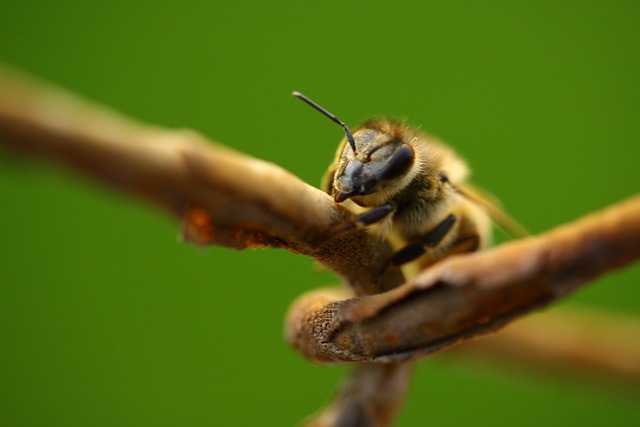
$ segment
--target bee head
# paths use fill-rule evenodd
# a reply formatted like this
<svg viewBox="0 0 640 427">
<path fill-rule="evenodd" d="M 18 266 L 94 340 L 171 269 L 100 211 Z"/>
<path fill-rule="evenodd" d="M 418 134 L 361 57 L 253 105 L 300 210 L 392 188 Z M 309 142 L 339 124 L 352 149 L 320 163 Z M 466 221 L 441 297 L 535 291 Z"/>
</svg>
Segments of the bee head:
<svg viewBox="0 0 640 427">
<path fill-rule="evenodd" d="M 396 135 L 388 133 L 376 128 L 365 126 L 354 133 L 355 151 L 349 146 L 342 144 L 342 151 L 333 182 L 334 197 L 338 204 L 352 197 L 357 204 L 362 204 L 364 196 L 387 192 L 404 187 L 403 183 L 415 160 L 415 154 L 413 148 Z"/>
<path fill-rule="evenodd" d="M 293 96 L 297 97 L 342 127 L 346 136 L 339 153 L 339 165 L 334 175 L 331 191 L 337 203 L 341 203 L 348 199 L 352 199 L 355 203 L 366 206 L 382 198 L 391 196 L 404 188 L 415 174 L 410 172 L 416 156 L 413 148 L 406 141 L 413 139 L 413 135 L 409 135 L 405 126 L 397 122 L 386 120 L 372 120 L 366 123 L 353 134 L 347 125 L 334 115 L 306 96 L 298 92 L 293 92 Z"/>
</svg>

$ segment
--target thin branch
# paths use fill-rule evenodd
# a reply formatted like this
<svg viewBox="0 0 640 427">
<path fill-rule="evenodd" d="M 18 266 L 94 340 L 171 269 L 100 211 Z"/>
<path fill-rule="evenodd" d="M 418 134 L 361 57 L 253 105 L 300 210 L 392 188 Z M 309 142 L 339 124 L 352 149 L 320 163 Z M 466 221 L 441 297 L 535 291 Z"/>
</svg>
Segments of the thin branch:
<svg viewBox="0 0 640 427">
<path fill-rule="evenodd" d="M 182 220 L 184 238 L 200 245 L 219 244 L 240 249 L 250 246 L 278 247 L 311 256 L 344 278 L 351 290 L 320 290 L 302 296 L 291 308 L 287 330 L 288 340 L 310 359 L 336 363 L 366 361 L 391 363 L 359 365 L 335 402 L 317 418 L 318 425 L 347 425 L 354 420 L 365 420 L 368 426 L 388 426 L 406 389 L 409 365 L 396 363 L 438 351 L 454 343 L 495 330 L 521 314 L 560 298 L 596 277 L 640 258 L 640 197 L 540 236 L 508 244 L 490 251 L 447 259 L 426 271 L 405 286 L 400 270 L 382 270 L 392 251 L 389 245 L 363 230 L 334 237 L 334 229 L 353 215 L 322 192 L 278 167 L 235 152 L 188 130 L 175 131 L 141 123 L 0 66 L 0 143 L 10 149 L 59 162 L 99 182 L 138 196 Z"/>
<path fill-rule="evenodd" d="M 509 243 L 490 250 L 448 258 L 420 274 L 412 282 L 382 294 L 345 300 L 327 298 L 321 306 L 309 307 L 309 293 L 292 306 L 287 337 L 306 357 L 323 362 L 396 362 L 411 359 L 441 350 L 455 343 L 496 330 L 520 315 L 559 299 L 598 276 L 637 260 L 640 255 L 640 197 L 639 196 L 539 236 Z"/>
<path fill-rule="evenodd" d="M 185 238 L 199 244 L 217 244 L 237 248 L 261 246 L 279 247 L 313 257 L 341 276 L 361 294 L 377 292 L 399 284 L 403 281 L 400 271 L 389 271 L 382 278 L 379 266 L 390 256 L 390 248 L 368 233 L 360 231 L 332 238 L 332 231 L 351 217 L 351 213 L 336 203 L 325 193 L 307 184 L 278 166 L 246 156 L 219 145 L 190 130 L 174 131 L 138 122 L 114 111 L 82 99 L 54 86 L 36 81 L 0 65 L 0 145 L 34 156 L 38 156 L 59 162 L 100 182 L 149 201 L 183 220 Z"/>
<path fill-rule="evenodd" d="M 381 426 L 390 425 L 394 419 L 408 388 L 413 365 L 409 363 L 387 364 L 375 364 L 365 363 L 357 365 L 352 373 L 342 386 L 338 395 L 330 405 L 306 423 L 305 427 Z"/>
<path fill-rule="evenodd" d="M 404 280 L 399 270 L 381 271 L 380 266 L 391 256 L 391 247 L 363 230 L 334 237 L 333 232 L 337 226 L 351 219 L 352 214 L 323 192 L 310 186 L 277 166 L 235 152 L 188 130 L 170 130 L 138 122 L 112 110 L 77 97 L 64 90 L 28 77 L 7 67 L 0 67 L 0 144 L 28 155 L 41 157 L 61 163 L 101 183 L 142 198 L 181 219 L 184 239 L 201 245 L 218 244 L 240 249 L 258 246 L 278 247 L 311 256 L 342 277 L 356 295 L 374 294 L 401 284 Z M 406 369 L 392 370 L 372 365 L 365 371 L 369 374 L 355 374 L 347 390 L 362 389 L 358 384 L 378 370 L 378 391 L 408 381 Z M 384 419 L 390 419 L 404 394 L 396 387 L 397 393 L 392 401 L 374 393 L 366 395 L 379 406 L 386 401 L 387 409 L 378 406 L 376 414 L 387 414 Z M 349 406 L 337 405 L 331 409 L 333 419 L 341 419 L 339 412 Z M 351 404 L 360 402 L 365 413 L 370 413 L 366 400 L 349 397 Z"/>
<path fill-rule="evenodd" d="M 468 358 L 499 361 L 502 366 L 506 364 L 519 368 L 547 371 L 552 374 L 558 373 L 565 375 L 572 373 L 583 378 L 612 378 L 624 383 L 640 384 L 640 319 L 634 316 L 603 312 L 598 310 L 572 307 L 558 307 L 544 313 L 526 317 L 514 322 L 499 333 L 457 347 L 451 354 Z"/>
</svg>

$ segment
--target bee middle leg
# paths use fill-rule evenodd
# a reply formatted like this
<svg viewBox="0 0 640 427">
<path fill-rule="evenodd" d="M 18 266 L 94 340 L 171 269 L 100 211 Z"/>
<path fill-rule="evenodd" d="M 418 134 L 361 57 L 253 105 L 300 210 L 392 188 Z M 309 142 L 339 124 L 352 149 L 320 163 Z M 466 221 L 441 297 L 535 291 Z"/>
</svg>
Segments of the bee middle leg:
<svg viewBox="0 0 640 427">
<path fill-rule="evenodd" d="M 433 248 L 437 246 L 449 232 L 453 227 L 457 220 L 457 216 L 450 214 L 440 223 L 424 237 L 421 241 L 414 243 L 408 245 L 396 252 L 391 258 L 388 265 L 399 266 L 415 260 L 426 252 L 426 248 Z"/>
</svg>

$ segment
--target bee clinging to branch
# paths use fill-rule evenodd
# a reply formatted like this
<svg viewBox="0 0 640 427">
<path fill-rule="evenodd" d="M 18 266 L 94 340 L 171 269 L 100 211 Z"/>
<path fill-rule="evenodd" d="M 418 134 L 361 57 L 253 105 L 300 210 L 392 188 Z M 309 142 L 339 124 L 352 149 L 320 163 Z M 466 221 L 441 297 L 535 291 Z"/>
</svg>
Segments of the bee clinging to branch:
<svg viewBox="0 0 640 427">
<path fill-rule="evenodd" d="M 473 251 L 487 246 L 491 240 L 491 219 L 512 235 L 520 236 L 527 233 L 485 196 L 467 183 L 468 169 L 464 161 L 451 149 L 436 139 L 427 136 L 399 122 L 386 119 L 371 119 L 351 132 L 346 124 L 316 103 L 299 92 L 293 94 L 341 126 L 346 136 L 339 145 L 335 159 L 324 176 L 322 187 L 338 203 L 343 203 L 357 214 L 352 222 L 343 224 L 335 233 L 346 232 L 351 229 L 365 227 L 372 232 L 388 240 L 396 252 L 384 267 L 401 266 L 406 278 L 411 277 L 418 271 L 444 257 L 456 253 Z"/>
</svg>

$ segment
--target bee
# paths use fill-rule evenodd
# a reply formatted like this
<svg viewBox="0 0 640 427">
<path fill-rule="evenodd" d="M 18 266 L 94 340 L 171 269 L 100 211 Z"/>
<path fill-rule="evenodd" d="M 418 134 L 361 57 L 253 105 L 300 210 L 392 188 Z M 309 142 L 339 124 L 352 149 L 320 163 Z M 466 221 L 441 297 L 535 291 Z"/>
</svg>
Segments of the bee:
<svg viewBox="0 0 640 427">
<path fill-rule="evenodd" d="M 395 252 L 384 268 L 400 266 L 405 277 L 412 277 L 424 268 L 449 255 L 479 250 L 490 245 L 492 220 L 513 236 L 522 236 L 528 233 L 498 207 L 497 203 L 480 190 L 473 187 L 467 182 L 469 170 L 464 160 L 445 144 L 410 127 L 401 122 L 387 119 L 374 119 L 366 121 L 352 132 L 348 126 L 334 115 L 301 93 L 293 92 L 294 96 L 305 102 L 342 127 L 346 136 L 339 144 L 335 159 L 329 167 L 322 181 L 322 190 L 332 196 L 337 203 L 342 203 L 356 214 L 353 221 L 338 227 L 336 234 L 363 227 L 389 242 Z"/>
</svg>

